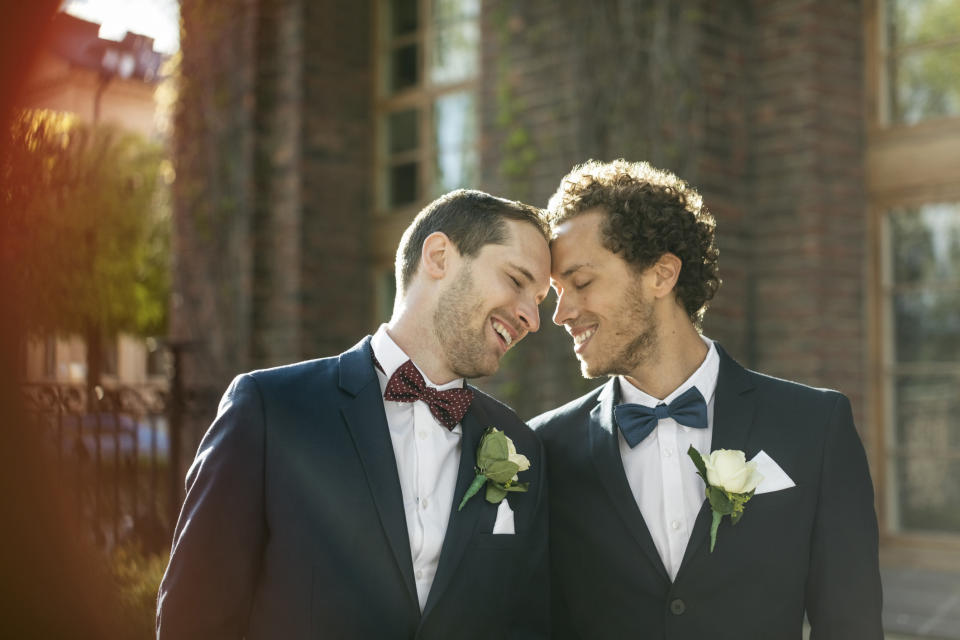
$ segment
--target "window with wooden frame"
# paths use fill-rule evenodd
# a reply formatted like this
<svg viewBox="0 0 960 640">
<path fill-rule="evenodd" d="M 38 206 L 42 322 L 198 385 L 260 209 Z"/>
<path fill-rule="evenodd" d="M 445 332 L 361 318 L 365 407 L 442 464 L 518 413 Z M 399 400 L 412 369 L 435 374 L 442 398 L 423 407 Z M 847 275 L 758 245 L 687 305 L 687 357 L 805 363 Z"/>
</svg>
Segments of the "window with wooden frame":
<svg viewBox="0 0 960 640">
<path fill-rule="evenodd" d="M 874 470 L 880 494 L 881 526 L 887 535 L 910 539 L 949 538 L 960 542 L 960 0 L 876 0 L 867 4 L 867 76 L 868 90 L 867 183 L 873 244 L 871 302 L 875 440 Z"/>
<path fill-rule="evenodd" d="M 437 196 L 456 188 L 476 186 L 479 177 L 478 126 L 476 87 L 480 61 L 480 0 L 375 0 L 376 24 L 376 166 L 375 179 L 377 226 L 374 243 L 378 271 L 386 273 L 403 230 L 422 207 Z M 387 307 L 377 310 L 381 319 L 390 313 Z"/>
<path fill-rule="evenodd" d="M 384 215 L 410 210 L 449 190 L 476 184 L 478 168 L 476 82 L 479 65 L 479 0 L 381 0 L 378 4 L 378 55 L 377 118 L 378 212 Z"/>
</svg>

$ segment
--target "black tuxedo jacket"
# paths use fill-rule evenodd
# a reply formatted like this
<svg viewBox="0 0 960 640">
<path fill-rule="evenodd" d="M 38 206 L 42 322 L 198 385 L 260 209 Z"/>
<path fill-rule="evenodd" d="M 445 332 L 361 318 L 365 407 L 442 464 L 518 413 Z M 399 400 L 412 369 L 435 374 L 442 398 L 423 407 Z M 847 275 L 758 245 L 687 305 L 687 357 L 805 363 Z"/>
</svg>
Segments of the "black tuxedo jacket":
<svg viewBox="0 0 960 640">
<path fill-rule="evenodd" d="M 881 640 L 881 591 L 878 564 L 878 535 L 872 488 L 864 450 L 856 432 L 848 399 L 836 392 L 816 389 L 750 372 L 739 365 L 718 346 L 721 360 L 715 398 L 711 449 L 742 449 L 749 460 L 762 449 L 773 458 L 797 485 L 792 488 L 754 496 L 746 505 L 742 520 L 733 527 L 726 516 L 720 525 L 714 552 L 709 551 L 710 508 L 704 500 L 675 581 L 669 579 L 625 476 L 613 414 L 618 392 L 615 379 L 592 393 L 531 421 L 546 448 L 549 466 L 551 562 L 555 637 L 587 640 L 662 639 L 703 640 L 799 640 L 805 610 L 816 640 Z"/>
<path fill-rule="evenodd" d="M 233 381 L 189 471 L 186 497 L 175 533 L 170 563 L 160 588 L 157 623 L 159 639 L 358 639 L 545 638 L 549 622 L 546 472 L 540 442 L 511 410 L 478 390 L 462 423 L 462 451 L 454 502 L 434 582 L 422 615 L 419 609 L 397 468 L 368 338 L 340 356 L 242 375 Z M 532 463 L 520 479 L 531 482 L 528 493 L 511 493 L 508 499 L 515 514 L 515 535 L 491 534 L 498 506 L 485 502 L 482 491 L 459 512 L 455 509 L 473 478 L 477 444 L 488 425 L 503 430 Z"/>
</svg>

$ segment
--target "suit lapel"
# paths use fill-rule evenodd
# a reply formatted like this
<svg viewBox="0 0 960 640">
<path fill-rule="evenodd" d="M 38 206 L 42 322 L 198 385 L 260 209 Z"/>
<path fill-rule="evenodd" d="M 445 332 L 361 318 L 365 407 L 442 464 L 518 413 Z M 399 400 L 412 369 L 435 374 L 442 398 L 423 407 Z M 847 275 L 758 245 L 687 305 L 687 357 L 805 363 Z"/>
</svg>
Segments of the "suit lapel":
<svg viewBox="0 0 960 640">
<path fill-rule="evenodd" d="M 370 341 L 369 337 L 340 357 L 340 388 L 353 396 L 340 410 L 347 425 L 363 466 L 376 509 L 413 606 L 419 609 L 402 495 L 393 447 L 387 423 L 379 384 L 373 368 Z"/>
<path fill-rule="evenodd" d="M 668 576 L 650 533 L 631 490 L 625 474 L 619 448 L 618 431 L 615 426 L 613 409 L 619 401 L 618 383 L 615 377 L 603 388 L 598 399 L 598 403 L 591 412 L 588 430 L 590 453 L 595 470 L 617 511 L 630 532 L 659 574 L 664 580 L 669 581 Z"/>
<path fill-rule="evenodd" d="M 487 505 L 483 489 L 464 506 L 463 510 L 458 511 L 459 504 L 475 476 L 476 453 L 485 428 L 492 425 L 476 396 L 460 424 L 462 429 L 461 453 L 453 501 L 436 573 L 423 612 L 424 619 L 433 609 L 455 574 L 469 542 L 478 525 L 479 519 Z"/>
<path fill-rule="evenodd" d="M 720 359 L 719 371 L 714 402 L 714 420 L 710 450 L 725 449 L 738 449 L 746 452 L 746 443 L 753 423 L 756 406 L 756 395 L 753 391 L 754 385 L 747 371 L 727 354 L 719 345 L 715 343 Z M 709 545 L 705 544 L 708 538 L 712 517 L 709 502 L 705 498 L 697 517 L 677 577 L 678 582 L 695 559 L 705 557 L 709 552 Z"/>
</svg>

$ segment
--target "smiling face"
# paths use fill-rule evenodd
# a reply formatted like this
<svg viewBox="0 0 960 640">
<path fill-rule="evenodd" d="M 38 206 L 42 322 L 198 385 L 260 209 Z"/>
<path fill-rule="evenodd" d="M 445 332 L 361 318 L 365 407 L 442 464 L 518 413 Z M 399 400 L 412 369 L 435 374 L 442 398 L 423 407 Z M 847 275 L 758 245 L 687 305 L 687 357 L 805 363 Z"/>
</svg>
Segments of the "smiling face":
<svg viewBox="0 0 960 640">
<path fill-rule="evenodd" d="M 533 225 L 522 221 L 505 220 L 508 234 L 505 244 L 485 244 L 475 257 L 465 259 L 458 273 L 454 275 L 450 284 L 440 293 L 433 319 L 433 330 L 451 370 L 459 377 L 470 378 L 494 374 L 504 353 L 529 333 L 539 330 L 539 306 L 549 289 L 550 252 L 545 239 Z"/>
<path fill-rule="evenodd" d="M 657 325 L 652 298 L 644 293 L 643 276 L 618 255 L 605 248 L 601 243 L 600 227 L 607 217 L 605 211 L 595 209 L 573 217 L 556 227 L 551 247 L 552 261 L 551 270 L 552 284 L 557 293 L 558 301 L 553 321 L 564 326 L 573 338 L 575 353 L 580 361 L 583 375 L 588 378 L 619 374 L 630 375 L 643 363 L 655 354 L 657 346 Z"/>
</svg>

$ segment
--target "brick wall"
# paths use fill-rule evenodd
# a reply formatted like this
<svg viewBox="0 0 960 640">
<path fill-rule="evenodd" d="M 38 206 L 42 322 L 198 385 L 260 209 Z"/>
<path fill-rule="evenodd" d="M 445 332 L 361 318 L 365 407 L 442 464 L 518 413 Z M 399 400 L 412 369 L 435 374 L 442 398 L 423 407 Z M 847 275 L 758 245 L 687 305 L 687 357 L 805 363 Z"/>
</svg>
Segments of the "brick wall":
<svg viewBox="0 0 960 640">
<path fill-rule="evenodd" d="M 177 116 L 176 251 L 174 338 L 190 342 L 185 362 L 187 385 L 223 386 L 238 372 L 309 358 L 335 354 L 352 345 L 370 324 L 373 302 L 369 258 L 369 190 L 372 158 L 370 42 L 371 18 L 368 5 L 294 0 L 249 0 L 230 3 L 194 3 L 182 10 L 185 34 L 182 42 L 184 83 Z"/>
<path fill-rule="evenodd" d="M 481 83 L 484 188 L 543 206 L 564 173 L 586 158 L 646 160 L 674 171 L 697 187 L 717 219 L 723 284 L 707 316 L 704 330 L 748 366 L 812 384 L 838 387 L 852 397 L 857 414 L 862 409 L 864 344 L 862 304 L 864 217 L 862 124 L 863 113 L 861 8 L 858 2 L 793 2 L 617 1 L 555 3 L 537 0 L 522 3 L 495 1 L 484 4 L 483 74 Z M 547 326 L 522 344 L 488 384 L 526 416 L 562 402 L 598 382 L 581 382 L 566 334 Z M 544 304 L 544 322 L 552 311 L 553 297 Z"/>
<path fill-rule="evenodd" d="M 704 0 L 604 0 L 577 2 L 488 0 L 482 4 L 481 139 L 481 189 L 543 206 L 569 168 L 589 158 L 645 160 L 677 172 L 700 190 L 717 219 L 723 285 L 708 314 L 705 329 L 747 366 L 813 384 L 837 387 L 850 395 L 859 415 L 864 396 L 863 249 L 864 229 L 862 40 L 860 3 L 851 1 L 745 0 L 717 3 Z M 372 236 L 372 15 L 370 3 L 247 0 L 219 10 L 214 2 L 184 7 L 184 72 L 188 79 L 178 122 L 178 303 L 173 316 L 179 335 L 199 341 L 216 376 L 293 359 L 337 353 L 373 327 Z M 600 383 L 582 380 L 565 333 L 551 324 L 552 296 L 542 307 L 542 330 L 511 351 L 500 375 L 481 382 L 529 417 Z"/>
<path fill-rule="evenodd" d="M 181 74 L 175 120 L 174 162 L 177 176 L 174 186 L 174 289 L 171 319 L 171 336 L 174 341 L 187 343 L 183 374 L 187 385 L 206 384 L 222 386 L 232 374 L 250 367 L 252 280 L 251 228 L 253 223 L 253 188 L 252 173 L 254 148 L 255 62 L 256 5 L 250 0 L 228 4 L 206 0 L 186 4 L 180 9 L 183 23 Z"/>
<path fill-rule="evenodd" d="M 861 2 L 854 1 L 755 1 L 750 65 L 753 169 L 750 189 L 753 256 L 752 271 L 756 288 L 754 314 L 757 368 L 814 385 L 838 388 L 850 396 L 857 416 L 862 415 L 866 381 L 864 369 L 866 343 L 863 292 L 865 285 L 866 204 L 864 189 L 864 106 Z"/>
<path fill-rule="evenodd" d="M 304 78 L 302 112 L 303 123 L 302 256 L 300 270 L 302 307 L 300 357 L 321 357 L 340 353 L 372 329 L 375 299 L 370 246 L 372 230 L 373 139 L 372 18 L 370 2 L 304 1 Z"/>
</svg>

